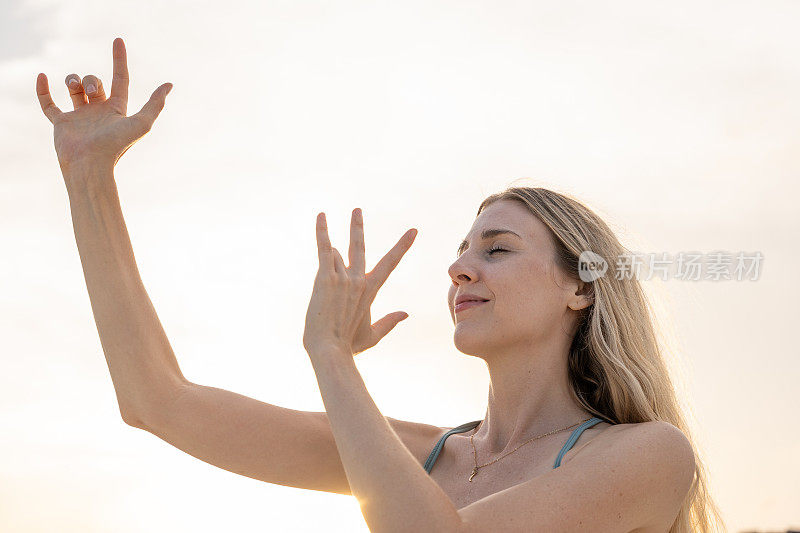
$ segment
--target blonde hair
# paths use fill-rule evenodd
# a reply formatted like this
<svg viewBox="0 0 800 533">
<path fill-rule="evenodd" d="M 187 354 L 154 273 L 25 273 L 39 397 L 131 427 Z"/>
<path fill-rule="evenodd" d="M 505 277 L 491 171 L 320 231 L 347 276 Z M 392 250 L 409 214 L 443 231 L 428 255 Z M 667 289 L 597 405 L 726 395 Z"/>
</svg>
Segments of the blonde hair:
<svg viewBox="0 0 800 533">
<path fill-rule="evenodd" d="M 568 357 L 569 378 L 574 399 L 589 412 L 612 423 L 637 423 L 659 420 L 668 422 L 681 430 L 691 443 L 696 461 L 694 480 L 669 533 L 712 532 L 719 525 L 724 532 L 725 524 L 709 492 L 706 471 L 678 400 L 658 339 L 653 310 L 638 279 L 624 276 L 604 275 L 588 283 L 593 303 L 582 311 Z M 581 202 L 567 195 L 539 187 L 510 187 L 484 199 L 478 210 L 478 215 L 490 204 L 500 200 L 512 200 L 522 203 L 551 230 L 558 266 L 569 275 L 579 279 L 579 256 L 584 251 L 591 251 L 605 259 L 611 268 L 616 258 L 631 253 L 603 220 Z"/>
</svg>

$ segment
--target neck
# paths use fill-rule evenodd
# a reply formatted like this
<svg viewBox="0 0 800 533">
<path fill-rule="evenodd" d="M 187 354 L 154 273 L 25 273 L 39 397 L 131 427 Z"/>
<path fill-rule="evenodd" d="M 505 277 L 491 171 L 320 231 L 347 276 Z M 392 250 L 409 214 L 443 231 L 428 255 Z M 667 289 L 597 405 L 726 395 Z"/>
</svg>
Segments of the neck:
<svg viewBox="0 0 800 533">
<path fill-rule="evenodd" d="M 494 352 L 485 358 L 490 376 L 490 385 L 486 415 L 474 436 L 474 443 L 487 453 L 493 455 L 509 451 L 531 438 L 582 422 L 593 415 L 573 399 L 570 389 L 567 368 L 568 345 L 562 340 L 522 348 L 518 346 L 499 352 Z"/>
</svg>

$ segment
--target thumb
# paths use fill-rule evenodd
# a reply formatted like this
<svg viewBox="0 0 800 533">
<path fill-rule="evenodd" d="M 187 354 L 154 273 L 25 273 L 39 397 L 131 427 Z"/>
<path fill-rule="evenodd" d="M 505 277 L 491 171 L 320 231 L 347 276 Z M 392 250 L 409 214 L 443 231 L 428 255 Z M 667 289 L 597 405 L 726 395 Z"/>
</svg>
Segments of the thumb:
<svg viewBox="0 0 800 533">
<path fill-rule="evenodd" d="M 410 316 L 406 313 L 401 311 L 388 314 L 374 323 L 372 327 L 376 338 L 379 340 L 385 336 L 400 322 Z"/>
<path fill-rule="evenodd" d="M 171 83 L 165 83 L 158 87 L 152 94 L 149 100 L 144 105 L 140 111 L 129 118 L 136 118 L 139 122 L 145 126 L 145 131 L 149 131 L 165 104 L 166 95 L 169 93 L 173 86 Z"/>
</svg>

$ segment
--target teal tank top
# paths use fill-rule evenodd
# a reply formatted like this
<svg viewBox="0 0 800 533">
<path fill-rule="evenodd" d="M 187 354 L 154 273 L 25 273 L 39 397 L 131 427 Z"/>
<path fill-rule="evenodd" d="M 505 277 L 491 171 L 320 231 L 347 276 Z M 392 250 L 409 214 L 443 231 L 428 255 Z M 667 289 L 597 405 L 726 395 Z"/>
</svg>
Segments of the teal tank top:
<svg viewBox="0 0 800 533">
<path fill-rule="evenodd" d="M 442 436 L 436 444 L 427 459 L 424 466 L 429 475 L 439 454 L 443 448 L 445 440 L 452 434 L 465 432 L 475 428 L 480 424 L 481 420 L 466 423 L 451 429 Z M 593 426 L 603 421 L 603 420 L 597 417 L 593 417 L 581 424 L 572 432 L 569 438 L 559 452 L 554 465 L 554 469 L 560 466 L 561 461 L 565 453 L 571 449 L 584 430 Z"/>
</svg>

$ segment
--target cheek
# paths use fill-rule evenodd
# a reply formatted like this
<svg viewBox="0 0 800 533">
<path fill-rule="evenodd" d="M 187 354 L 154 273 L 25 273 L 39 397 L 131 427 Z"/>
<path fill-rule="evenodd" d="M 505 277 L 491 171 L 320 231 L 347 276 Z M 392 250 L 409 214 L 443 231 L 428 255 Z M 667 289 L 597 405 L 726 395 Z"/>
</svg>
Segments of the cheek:
<svg viewBox="0 0 800 533">
<path fill-rule="evenodd" d="M 506 271 L 502 276 L 497 279 L 497 289 L 502 295 L 500 312 L 512 318 L 526 322 L 532 319 L 540 319 L 550 314 L 559 295 L 545 263 L 536 261 L 527 261 L 518 268 Z"/>
</svg>

